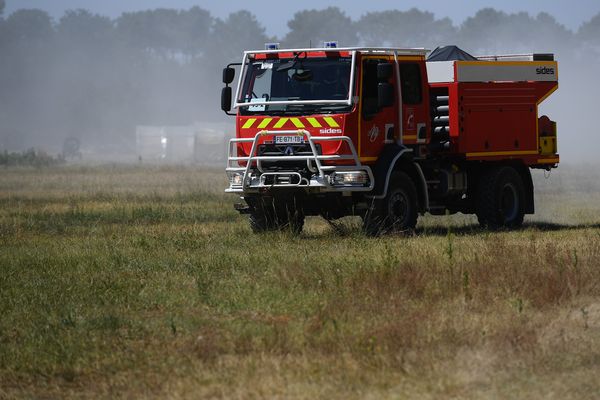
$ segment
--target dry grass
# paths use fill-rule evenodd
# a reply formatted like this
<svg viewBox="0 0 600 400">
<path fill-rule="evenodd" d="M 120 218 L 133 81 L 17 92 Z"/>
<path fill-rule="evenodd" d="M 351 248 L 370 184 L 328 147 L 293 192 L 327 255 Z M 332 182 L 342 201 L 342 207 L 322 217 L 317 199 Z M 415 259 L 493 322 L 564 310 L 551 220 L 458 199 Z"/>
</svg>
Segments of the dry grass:
<svg viewBox="0 0 600 400">
<path fill-rule="evenodd" d="M 6 169 L 0 177 L 0 397 L 247 398 L 595 398 L 600 392 L 600 215 L 600 190 L 576 170 L 563 167 L 547 181 L 537 175 L 538 215 L 528 219 L 525 229 L 512 232 L 481 232 L 471 216 L 424 217 L 416 237 L 364 238 L 351 218 L 344 223 L 343 236 L 318 219 L 309 219 L 305 232 L 299 238 L 284 233 L 255 236 L 231 206 L 235 199 L 223 194 L 223 172 L 190 168 L 68 167 L 44 170 Z"/>
</svg>

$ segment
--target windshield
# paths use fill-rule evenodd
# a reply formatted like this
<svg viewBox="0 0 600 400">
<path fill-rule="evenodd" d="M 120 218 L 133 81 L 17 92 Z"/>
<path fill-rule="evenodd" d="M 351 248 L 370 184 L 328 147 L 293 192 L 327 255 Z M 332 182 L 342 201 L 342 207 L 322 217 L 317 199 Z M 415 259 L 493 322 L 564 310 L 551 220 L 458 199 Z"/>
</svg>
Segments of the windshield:
<svg viewBox="0 0 600 400">
<path fill-rule="evenodd" d="M 239 103 L 253 103 L 262 102 L 267 104 L 241 106 L 242 114 L 289 112 L 295 109 L 323 112 L 338 112 L 351 107 L 343 102 L 348 100 L 350 84 L 351 66 L 351 58 L 347 57 L 331 58 L 307 58 L 304 53 L 292 59 L 279 59 L 252 61 L 248 64 L 245 78 L 238 99 Z M 267 103 L 284 102 L 289 104 L 269 104 Z M 302 103 L 307 101 L 311 103 Z"/>
</svg>

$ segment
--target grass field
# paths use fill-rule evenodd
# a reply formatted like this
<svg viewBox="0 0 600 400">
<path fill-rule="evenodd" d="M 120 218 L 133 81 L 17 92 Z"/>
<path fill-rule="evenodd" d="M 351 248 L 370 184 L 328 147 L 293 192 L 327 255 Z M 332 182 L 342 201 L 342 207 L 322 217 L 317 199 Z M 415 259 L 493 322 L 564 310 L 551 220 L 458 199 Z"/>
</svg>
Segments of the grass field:
<svg viewBox="0 0 600 400">
<path fill-rule="evenodd" d="M 528 217 L 524 229 L 511 232 L 481 232 L 472 216 L 421 217 L 417 236 L 391 236 L 375 239 L 361 235 L 356 220 L 348 219 L 336 230 L 317 218 L 309 218 L 304 232 L 299 238 L 286 233 L 252 235 L 245 219 L 233 210 L 234 197 L 222 193 L 225 183 L 223 171 L 180 167 L 70 167 L 0 169 L 0 398 L 224 398 L 231 399 L 276 398 L 310 399 L 463 398 L 598 398 L 600 391 L 600 189 L 586 170 L 561 166 L 548 180 L 536 173 L 538 215 Z"/>
</svg>

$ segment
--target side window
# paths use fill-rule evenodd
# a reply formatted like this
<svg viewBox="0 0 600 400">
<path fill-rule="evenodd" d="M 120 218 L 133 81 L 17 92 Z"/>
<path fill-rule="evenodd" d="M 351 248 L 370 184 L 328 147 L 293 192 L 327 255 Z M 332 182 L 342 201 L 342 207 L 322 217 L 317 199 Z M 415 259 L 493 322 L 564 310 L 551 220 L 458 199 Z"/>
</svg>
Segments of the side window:
<svg viewBox="0 0 600 400">
<path fill-rule="evenodd" d="M 362 115 L 364 119 L 369 119 L 379 112 L 378 105 L 378 89 L 377 66 L 381 60 L 371 59 L 363 60 L 362 97 Z"/>
<path fill-rule="evenodd" d="M 422 102 L 421 72 L 419 64 L 415 63 L 407 63 L 403 64 L 400 64 L 401 86 L 403 103 L 408 104 L 418 104 Z"/>
<path fill-rule="evenodd" d="M 269 93 L 271 93 L 272 75 L 272 70 L 262 69 L 264 70 L 258 70 L 255 78 L 252 90 L 252 97 L 256 96 L 258 98 L 264 98 L 265 94 L 268 100 Z"/>
</svg>

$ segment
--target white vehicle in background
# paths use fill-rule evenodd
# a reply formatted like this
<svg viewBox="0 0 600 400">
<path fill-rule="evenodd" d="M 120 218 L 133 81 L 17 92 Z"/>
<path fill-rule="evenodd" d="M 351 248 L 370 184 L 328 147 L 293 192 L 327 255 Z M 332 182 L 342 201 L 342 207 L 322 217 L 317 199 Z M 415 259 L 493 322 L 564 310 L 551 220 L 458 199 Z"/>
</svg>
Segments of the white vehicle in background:
<svg viewBox="0 0 600 400">
<path fill-rule="evenodd" d="M 138 159 L 145 162 L 184 163 L 216 164 L 225 161 L 224 151 L 230 138 L 225 134 L 232 131 L 230 124 L 208 123 L 196 123 L 185 126 L 136 126 L 136 154 Z"/>
</svg>

